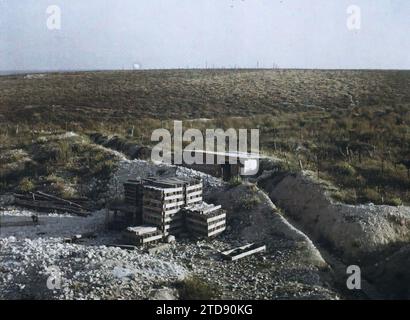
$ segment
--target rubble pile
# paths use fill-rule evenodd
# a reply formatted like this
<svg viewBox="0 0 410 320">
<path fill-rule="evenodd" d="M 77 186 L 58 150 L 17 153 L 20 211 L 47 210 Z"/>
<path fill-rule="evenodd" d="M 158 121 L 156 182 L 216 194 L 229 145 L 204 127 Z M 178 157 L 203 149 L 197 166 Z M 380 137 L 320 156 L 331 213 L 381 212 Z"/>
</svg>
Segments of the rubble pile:
<svg viewBox="0 0 410 320">
<path fill-rule="evenodd" d="M 115 198 L 121 198 L 124 193 L 123 184 L 130 179 L 144 179 L 152 176 L 169 177 L 176 176 L 182 178 L 201 178 L 203 182 L 205 190 L 213 189 L 223 187 L 224 183 L 219 179 L 207 174 L 187 168 L 164 164 L 158 165 L 154 164 L 154 163 L 142 160 L 119 160 L 117 171 L 113 173 L 109 186 L 108 196 Z"/>
<path fill-rule="evenodd" d="M 62 243 L 60 239 L 53 239 L 19 240 L 13 237 L 0 239 L 1 252 L 0 257 L 0 297 L 6 298 L 23 299 L 27 298 L 38 299 L 145 299 L 155 283 L 176 281 L 184 278 L 188 271 L 177 263 L 148 255 L 138 251 L 127 251 L 112 247 L 100 246 L 86 246 Z M 48 287 L 51 282 L 54 286 Z"/>
</svg>

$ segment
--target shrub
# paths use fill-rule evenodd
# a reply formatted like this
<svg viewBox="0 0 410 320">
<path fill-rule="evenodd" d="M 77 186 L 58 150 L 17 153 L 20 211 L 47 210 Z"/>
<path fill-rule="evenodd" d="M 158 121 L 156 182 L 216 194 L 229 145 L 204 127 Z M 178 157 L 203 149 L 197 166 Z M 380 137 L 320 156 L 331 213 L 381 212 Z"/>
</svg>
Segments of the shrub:
<svg viewBox="0 0 410 320">
<path fill-rule="evenodd" d="M 219 288 L 206 282 L 202 279 L 196 276 L 191 276 L 178 284 L 178 288 L 180 299 L 185 300 L 206 300 L 215 299 L 219 298 L 221 293 Z"/>
<path fill-rule="evenodd" d="M 76 190 L 65 180 L 59 177 L 57 177 L 57 179 L 52 183 L 50 187 L 52 192 L 53 193 L 63 198 L 71 198 L 76 196 Z"/>
<path fill-rule="evenodd" d="M 106 177 L 110 175 L 115 168 L 116 167 L 116 163 L 112 160 L 103 160 L 93 163 L 93 167 L 90 171 L 94 174 L 92 175 L 97 175 L 101 177 Z"/>
<path fill-rule="evenodd" d="M 24 193 L 32 192 L 35 188 L 35 186 L 31 179 L 27 178 L 24 178 L 20 181 L 19 186 L 19 190 Z"/>
<path fill-rule="evenodd" d="M 242 180 L 241 177 L 234 177 L 230 179 L 229 184 L 230 187 L 234 187 L 238 186 L 242 184 Z"/>
<path fill-rule="evenodd" d="M 403 201 L 399 198 L 397 197 L 392 197 L 394 198 L 386 199 L 385 203 L 388 205 L 395 206 L 399 206 L 403 205 Z"/>
<path fill-rule="evenodd" d="M 58 147 L 57 151 L 56 160 L 58 163 L 64 164 L 68 162 L 69 162 L 72 157 L 72 150 L 71 146 L 69 142 L 65 140 L 58 142 Z"/>
</svg>

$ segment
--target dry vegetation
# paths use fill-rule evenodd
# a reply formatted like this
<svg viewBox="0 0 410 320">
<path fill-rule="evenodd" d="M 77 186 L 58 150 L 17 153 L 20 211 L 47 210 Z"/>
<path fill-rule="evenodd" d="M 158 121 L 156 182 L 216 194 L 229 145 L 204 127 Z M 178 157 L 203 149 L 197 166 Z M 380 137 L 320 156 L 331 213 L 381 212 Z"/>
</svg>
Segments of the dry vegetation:
<svg viewBox="0 0 410 320">
<path fill-rule="evenodd" d="M 9 137 L 8 144 L 1 146 L 0 165 L 0 192 L 17 192 L 26 193 L 41 190 L 66 198 L 81 197 L 85 196 L 97 200 L 100 194 L 106 191 L 106 185 L 109 178 L 116 165 L 113 155 L 97 148 L 86 139 L 82 137 L 51 134 L 35 134 L 28 136 L 23 133 L 19 133 L 19 138 Z"/>
<path fill-rule="evenodd" d="M 392 106 L 408 103 L 410 98 L 409 87 L 410 76 L 408 72 L 348 71 L 338 71 L 268 70 L 264 71 L 248 70 L 233 71 L 225 70 L 182 71 L 147 71 L 50 74 L 38 79 L 28 79 L 21 76 L 0 77 L 0 107 L 4 114 L 5 120 L 35 122 L 64 125 L 73 122 L 91 124 L 97 121 L 122 122 L 144 118 L 165 119 L 182 118 L 186 119 L 201 118 L 214 118 L 228 116 L 250 116 L 256 114 L 268 114 L 280 110 L 287 112 L 315 110 L 325 110 L 332 111 L 349 108 L 354 104 L 365 106 Z"/>
<path fill-rule="evenodd" d="M 99 165 L 98 152 L 92 151 L 93 160 L 87 163 L 87 151 L 70 145 L 48 143 L 45 147 L 33 142 L 41 130 L 69 130 L 82 133 L 92 131 L 104 134 L 119 134 L 122 138 L 117 139 L 123 144 L 148 145 L 152 130 L 161 127 L 172 128 L 172 119 L 185 119 L 184 126 L 202 129 L 217 127 L 256 128 L 261 129 L 261 145 L 264 153 L 274 155 L 285 160 L 283 170 L 290 171 L 304 169 L 315 170 L 320 177 L 329 180 L 341 188 L 335 196 L 338 200 L 350 203 L 369 203 L 398 205 L 410 203 L 410 72 L 400 71 L 314 71 L 292 70 L 222 70 L 182 71 L 151 71 L 50 74 L 38 79 L 27 79 L 22 76 L 0 77 L 0 137 L 2 185 L 19 185 L 23 188 L 31 188 L 36 183 L 39 166 L 44 171 L 48 181 L 60 182 L 59 177 L 67 182 L 67 177 L 56 174 L 55 166 L 62 165 L 76 167 L 76 161 L 89 166 L 80 165 L 85 170 L 74 175 L 93 174 L 105 168 L 91 168 Z M 35 156 L 43 147 L 47 155 L 40 162 Z M 7 170 L 18 172 L 17 176 L 7 176 Z M 10 150 L 22 150 L 14 154 Z"/>
</svg>

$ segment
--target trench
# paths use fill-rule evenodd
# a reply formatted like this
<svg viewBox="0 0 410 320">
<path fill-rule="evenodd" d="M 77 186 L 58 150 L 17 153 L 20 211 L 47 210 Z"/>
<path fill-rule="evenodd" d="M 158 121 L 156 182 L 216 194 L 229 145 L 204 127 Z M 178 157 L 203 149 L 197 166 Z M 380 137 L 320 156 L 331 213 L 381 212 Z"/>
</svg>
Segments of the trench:
<svg viewBox="0 0 410 320">
<path fill-rule="evenodd" d="M 309 233 L 304 226 L 297 222 L 286 214 L 285 210 L 283 215 L 286 220 L 296 228 L 308 236 L 325 261 L 330 267 L 332 271 L 331 275 L 334 288 L 340 293 L 342 294 L 344 299 L 381 299 L 382 297 L 375 287 L 370 284 L 368 280 L 362 277 L 361 282 L 362 287 L 360 291 L 352 291 L 347 289 L 346 283 L 348 275 L 347 275 L 346 271 L 349 265 L 344 262 L 340 257 L 332 253 L 332 248 L 328 248 L 325 244 L 312 240 L 313 238 Z"/>
<path fill-rule="evenodd" d="M 341 294 L 343 299 L 376 299 L 380 298 L 380 294 L 377 291 L 366 279 L 362 279 L 362 290 L 359 292 L 354 292 L 347 289 L 346 283 L 347 275 L 346 276 L 347 265 L 338 257 L 333 254 L 324 246 L 316 241 L 313 241 L 312 238 L 301 225 L 285 214 L 282 214 L 283 219 L 293 228 L 302 234 L 317 250 L 326 263 L 331 269 L 331 274 L 321 272 L 321 277 L 331 283 L 333 288 L 337 293 Z M 270 198 L 269 194 L 264 189 L 259 187 L 258 189 L 270 203 L 273 206 L 279 207 L 274 204 L 274 200 Z"/>
<path fill-rule="evenodd" d="M 403 268 L 399 268 L 401 264 L 405 265 L 408 260 L 405 255 L 401 256 L 402 260 L 396 256 L 395 263 L 393 268 L 386 263 L 394 253 L 399 252 L 402 248 L 406 249 L 406 243 L 391 246 L 391 248 L 381 249 L 374 254 L 367 257 L 362 254 L 359 257 L 357 252 L 348 257 L 341 251 L 332 244 L 326 236 L 322 238 L 318 237 L 317 229 L 310 227 L 306 224 L 308 220 L 304 221 L 304 219 L 296 220 L 296 217 L 303 217 L 304 209 L 309 210 L 309 206 L 307 202 L 299 202 L 299 206 L 297 210 L 298 214 L 287 212 L 282 209 L 283 215 L 287 221 L 308 236 L 322 255 L 323 259 L 330 265 L 333 271 L 334 282 L 339 291 L 344 293 L 347 299 L 408 299 L 409 295 L 409 290 L 405 283 L 409 276 L 403 273 Z M 356 261 L 360 261 L 361 277 L 361 282 L 362 286 L 361 290 L 352 291 L 347 289 L 346 282 L 349 276 L 347 273 L 347 267 L 351 265 L 356 265 Z M 278 203 L 272 197 L 272 192 L 282 179 L 280 176 L 273 176 L 269 178 L 264 177 L 258 181 L 258 186 L 266 193 L 273 203 Z M 285 188 L 286 192 L 282 191 L 280 203 L 281 207 L 292 208 L 292 203 L 296 198 L 292 193 L 292 189 Z M 399 272 L 395 275 L 395 268 L 397 264 Z M 376 271 L 379 266 L 382 272 Z M 402 280 L 396 278 L 399 274 Z M 377 257 L 377 263 L 374 262 Z M 284 176 L 288 175 L 284 172 Z"/>
</svg>

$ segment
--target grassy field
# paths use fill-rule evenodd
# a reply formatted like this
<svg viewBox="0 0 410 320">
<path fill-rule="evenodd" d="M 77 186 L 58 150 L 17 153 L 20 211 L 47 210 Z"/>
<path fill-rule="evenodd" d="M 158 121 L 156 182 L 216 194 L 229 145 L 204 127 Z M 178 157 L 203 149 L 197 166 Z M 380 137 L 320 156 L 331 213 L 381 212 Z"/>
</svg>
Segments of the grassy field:
<svg viewBox="0 0 410 320">
<path fill-rule="evenodd" d="M 50 131 L 59 130 L 83 133 L 93 131 L 105 134 L 117 134 L 136 144 L 148 145 L 152 130 L 161 127 L 172 127 L 172 119 L 183 119 L 185 127 L 210 128 L 259 128 L 261 132 L 261 146 L 264 153 L 274 155 L 285 160 L 284 170 L 291 171 L 309 169 L 340 187 L 340 192 L 334 195 L 337 199 L 350 203 L 361 203 L 368 202 L 397 205 L 410 203 L 410 71 L 327 71 L 293 70 L 181 70 L 174 71 L 101 72 L 50 74 L 27 77 L 23 75 L 0 77 L 0 149 L 3 154 L 11 150 L 21 149 L 30 154 L 30 141 L 39 137 L 41 130 Z"/>
<path fill-rule="evenodd" d="M 137 120 L 141 118 L 169 119 L 178 118 L 188 119 L 197 118 L 212 118 L 230 116 L 250 116 L 256 114 L 269 114 L 279 110 L 287 112 L 317 110 L 336 111 L 350 109 L 352 105 L 369 106 L 396 106 L 410 103 L 410 72 L 354 71 L 328 71 L 268 70 L 264 71 L 248 70 L 236 71 L 224 70 L 182 71 L 101 72 L 53 74 L 32 78 L 21 76 L 0 77 L 0 110 L 6 120 L 27 121 L 39 120 L 56 123 L 67 121 L 106 120 L 120 121 Z"/>
</svg>

